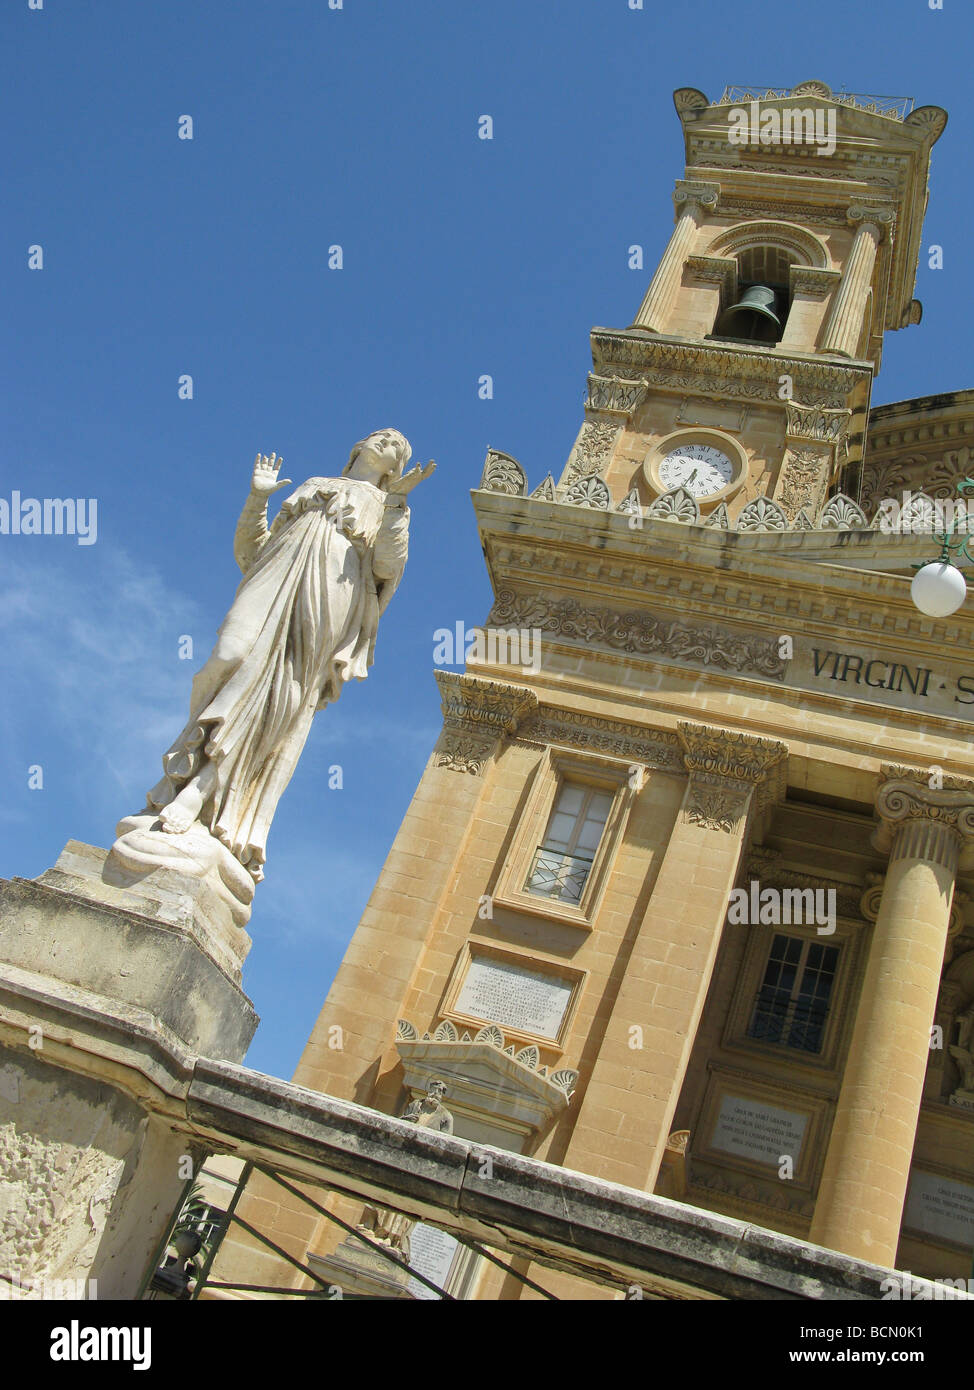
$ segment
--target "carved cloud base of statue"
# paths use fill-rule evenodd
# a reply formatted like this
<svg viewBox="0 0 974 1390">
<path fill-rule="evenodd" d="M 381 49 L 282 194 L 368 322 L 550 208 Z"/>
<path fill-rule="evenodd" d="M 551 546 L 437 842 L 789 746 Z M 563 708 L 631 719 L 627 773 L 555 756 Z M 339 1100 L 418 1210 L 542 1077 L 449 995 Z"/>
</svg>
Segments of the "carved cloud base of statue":
<svg viewBox="0 0 974 1390">
<path fill-rule="evenodd" d="M 204 880 L 227 910 L 234 927 L 243 928 L 249 920 L 255 887 L 254 880 L 229 850 L 204 827 L 196 823 L 180 834 L 163 834 L 158 815 L 151 812 L 124 818 L 116 827 L 116 840 L 109 855 L 108 868 L 114 865 L 129 875 L 143 876 L 156 869 L 170 869 L 196 879 Z"/>
</svg>

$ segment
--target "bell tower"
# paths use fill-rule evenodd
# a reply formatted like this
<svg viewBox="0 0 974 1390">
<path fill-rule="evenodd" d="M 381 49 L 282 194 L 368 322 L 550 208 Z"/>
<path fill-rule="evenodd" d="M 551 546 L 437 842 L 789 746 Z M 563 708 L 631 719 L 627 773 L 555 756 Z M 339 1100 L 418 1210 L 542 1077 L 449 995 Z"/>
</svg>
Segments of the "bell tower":
<svg viewBox="0 0 974 1390">
<path fill-rule="evenodd" d="M 686 172 L 675 188 L 676 226 L 632 324 L 624 332 L 594 329 L 586 420 L 558 486 L 559 495 L 601 501 L 603 484 L 617 506 L 620 489 L 629 502 L 713 526 L 816 526 L 829 496 L 838 490 L 857 501 L 872 377 L 879 371 L 884 332 L 920 322 L 921 307 L 913 297 L 930 149 L 947 120 L 940 108 L 908 109 L 909 102 L 834 95 L 825 83 L 814 81 L 761 93 L 731 88 L 714 104 L 695 89 L 679 89 L 673 97 L 684 132 Z"/>
<path fill-rule="evenodd" d="M 947 121 L 940 108 L 842 93 L 812 81 L 789 90 L 676 91 L 687 165 L 676 185 L 674 231 L 628 328 L 594 328 L 585 414 L 570 455 L 533 488 L 519 460 L 491 448 L 472 501 L 495 600 L 463 672 L 437 669 L 444 725 L 298 1068 L 297 1083 L 398 1116 L 441 1080 L 455 1136 L 710 1209 L 889 1267 L 899 1254 L 917 1274 L 968 1273 L 974 1236 L 974 1105 L 947 1053 L 930 1063 L 930 1026 L 936 1014 L 967 1061 L 974 992 L 974 790 L 970 714 L 970 615 L 932 622 L 912 607 L 907 576 L 921 541 L 879 533 L 872 521 L 886 479 L 932 470 L 939 440 L 974 431 L 971 393 L 882 408 L 878 458 L 866 459 L 871 390 L 886 334 L 921 321 L 914 293 L 931 148 Z M 267 1188 L 249 1206 L 290 1253 L 340 1284 L 354 1266 L 354 1236 L 306 1221 Z M 463 1298 L 534 1297 L 515 1277 L 466 1259 L 450 1275 Z M 269 1283 L 290 1273 L 241 1241 L 234 1249 L 236 1279 Z M 563 1298 L 614 1296 L 549 1268 L 520 1268 Z M 362 1210 L 335 1196 L 329 1200 L 354 1232 Z"/>
</svg>

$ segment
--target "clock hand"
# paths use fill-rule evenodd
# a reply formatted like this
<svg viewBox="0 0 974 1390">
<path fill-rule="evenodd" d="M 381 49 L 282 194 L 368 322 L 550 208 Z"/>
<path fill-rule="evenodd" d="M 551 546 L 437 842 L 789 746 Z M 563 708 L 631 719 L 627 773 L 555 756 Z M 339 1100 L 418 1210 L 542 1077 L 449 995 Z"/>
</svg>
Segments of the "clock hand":
<svg viewBox="0 0 974 1390">
<path fill-rule="evenodd" d="M 695 479 L 697 475 L 697 468 L 695 467 L 692 472 L 686 480 L 684 486 L 689 486 Z"/>
</svg>

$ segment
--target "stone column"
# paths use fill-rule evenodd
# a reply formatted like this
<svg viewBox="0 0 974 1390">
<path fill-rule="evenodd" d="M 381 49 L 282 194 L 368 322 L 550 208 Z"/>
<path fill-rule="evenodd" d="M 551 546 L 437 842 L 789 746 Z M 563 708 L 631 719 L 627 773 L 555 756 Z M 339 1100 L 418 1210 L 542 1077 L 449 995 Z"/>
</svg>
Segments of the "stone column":
<svg viewBox="0 0 974 1390">
<path fill-rule="evenodd" d="M 643 920 L 624 969 L 597 1060 L 586 1085 L 575 1128 L 564 1161 L 565 1166 L 631 1186 L 652 1190 L 671 1134 L 672 1122 L 710 981 L 732 887 L 753 817 L 774 801 L 783 790 L 786 749 L 780 742 L 683 722 L 679 725 L 688 777 L 685 795 Z"/>
<path fill-rule="evenodd" d="M 853 206 L 848 211 L 848 219 L 857 229 L 822 341 L 822 351 L 855 357 L 863 325 L 863 319 L 873 275 L 878 248 L 887 229 L 892 234 L 894 215 L 891 210 Z"/>
<path fill-rule="evenodd" d="M 929 1054 L 930 1029 L 935 1015 L 959 858 L 974 846 L 974 783 L 952 778 L 948 789 L 931 790 L 922 771 L 884 765 L 876 806 L 881 820 L 873 843 L 890 854 L 888 865 L 810 1235 L 812 1242 L 888 1267 L 895 1258 Z"/>
<path fill-rule="evenodd" d="M 720 189 L 718 184 L 691 182 L 679 180 L 673 196 L 679 217 L 666 249 L 631 327 L 657 332 L 664 331 L 680 284 L 685 264 L 695 244 L 697 232 L 705 212 L 712 212 L 716 210 Z"/>
</svg>

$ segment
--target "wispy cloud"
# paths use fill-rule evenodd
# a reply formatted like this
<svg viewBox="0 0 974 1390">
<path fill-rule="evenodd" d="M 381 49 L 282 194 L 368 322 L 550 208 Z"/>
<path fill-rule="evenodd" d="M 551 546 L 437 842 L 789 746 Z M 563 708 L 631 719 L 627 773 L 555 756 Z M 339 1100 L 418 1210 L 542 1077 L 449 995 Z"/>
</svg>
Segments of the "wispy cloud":
<svg viewBox="0 0 974 1390">
<path fill-rule="evenodd" d="M 159 758 L 185 720 L 191 677 L 197 662 L 178 660 L 179 635 L 204 628 L 197 603 L 168 585 L 157 572 L 116 547 L 98 550 L 96 563 L 79 563 L 75 556 L 53 558 L 47 549 L 29 553 L 18 555 L 7 549 L 0 574 L 0 643 L 5 651 L 3 744 L 7 758 L 41 762 L 54 736 L 84 781 L 120 796 L 118 815 L 137 808 L 144 792 L 159 775 Z"/>
</svg>

